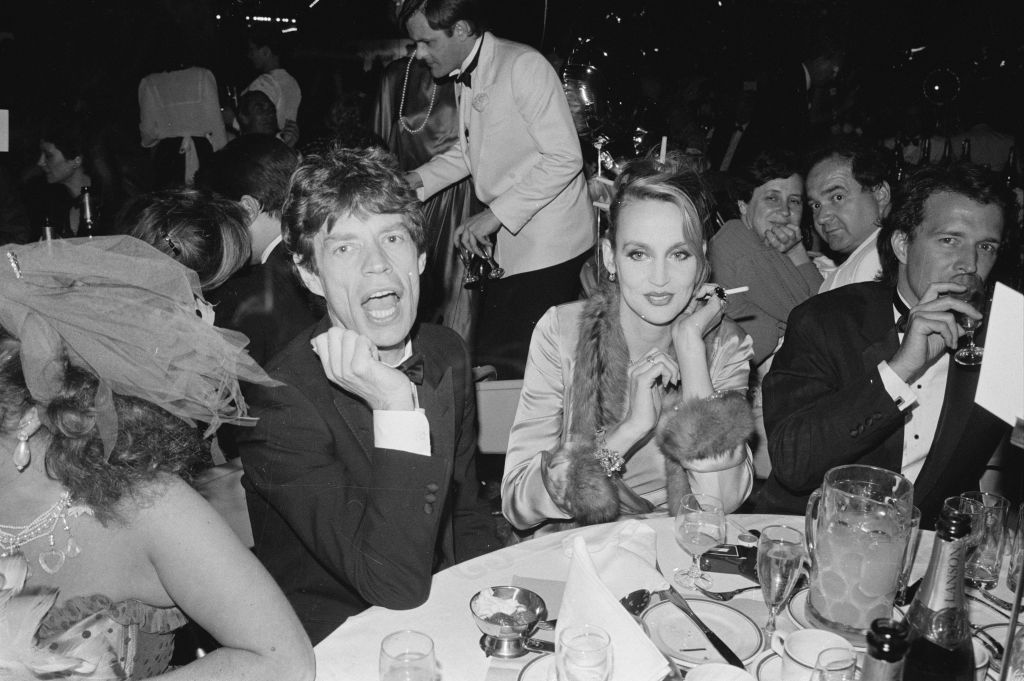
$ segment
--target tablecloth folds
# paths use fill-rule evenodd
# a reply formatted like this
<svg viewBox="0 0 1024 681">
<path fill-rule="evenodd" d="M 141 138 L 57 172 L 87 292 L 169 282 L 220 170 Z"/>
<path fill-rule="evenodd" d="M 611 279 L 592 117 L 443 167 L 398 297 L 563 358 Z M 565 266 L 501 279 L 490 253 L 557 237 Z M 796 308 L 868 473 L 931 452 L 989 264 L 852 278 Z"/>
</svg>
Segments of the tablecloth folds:
<svg viewBox="0 0 1024 681">
<path fill-rule="evenodd" d="M 562 545 L 570 555 L 570 565 L 558 620 L 556 635 L 568 627 L 590 624 L 604 628 L 611 636 L 614 659 L 613 681 L 658 681 L 666 676 L 669 670 L 666 660 L 641 627 L 619 602 L 621 597 L 634 590 L 644 588 L 652 591 L 669 587 L 666 581 L 656 568 L 656 534 L 654 530 L 635 520 L 621 522 L 615 532 L 601 540 L 588 542 L 582 533 L 575 533 Z"/>
</svg>

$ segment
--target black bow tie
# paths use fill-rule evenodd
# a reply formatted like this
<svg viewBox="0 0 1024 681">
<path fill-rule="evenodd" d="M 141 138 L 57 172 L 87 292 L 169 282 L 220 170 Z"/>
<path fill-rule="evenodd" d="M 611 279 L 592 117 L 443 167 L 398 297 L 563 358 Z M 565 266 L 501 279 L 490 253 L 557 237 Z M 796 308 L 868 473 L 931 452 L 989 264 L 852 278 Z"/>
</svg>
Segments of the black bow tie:
<svg viewBox="0 0 1024 681">
<path fill-rule="evenodd" d="M 395 368 L 404 373 L 409 378 L 411 382 L 417 385 L 422 385 L 424 377 L 424 361 L 422 355 L 414 352 L 411 356 Z"/>
<path fill-rule="evenodd" d="M 894 290 L 893 297 L 893 305 L 897 312 L 899 312 L 900 316 L 896 322 L 896 329 L 898 333 L 902 334 L 906 333 L 909 320 L 909 308 L 899 295 L 898 291 Z"/>
<path fill-rule="evenodd" d="M 468 66 L 459 73 L 455 78 L 455 83 L 460 83 L 466 87 L 471 88 L 472 84 L 471 74 L 476 68 L 479 58 L 481 49 L 478 49 L 473 59 Z M 482 41 L 480 46 L 482 49 Z"/>
</svg>

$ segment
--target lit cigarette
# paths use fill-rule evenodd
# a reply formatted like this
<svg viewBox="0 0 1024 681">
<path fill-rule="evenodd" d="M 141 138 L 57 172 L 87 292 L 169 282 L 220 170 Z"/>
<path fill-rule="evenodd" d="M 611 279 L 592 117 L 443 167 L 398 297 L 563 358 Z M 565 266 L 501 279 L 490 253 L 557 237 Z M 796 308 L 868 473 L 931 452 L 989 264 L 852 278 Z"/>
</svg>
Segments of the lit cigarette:
<svg viewBox="0 0 1024 681">
<path fill-rule="evenodd" d="M 596 179 L 600 182 L 610 186 L 614 186 L 614 181 L 610 179 L 603 176 L 597 176 Z"/>
<path fill-rule="evenodd" d="M 595 201 L 591 203 L 595 207 L 602 210 L 607 211 L 610 209 L 610 204 L 605 202 L 599 202 Z"/>
<path fill-rule="evenodd" d="M 750 287 L 746 286 L 738 287 L 724 290 L 724 295 L 730 295 L 748 292 Z"/>
<path fill-rule="evenodd" d="M 667 136 L 663 136 L 661 139 L 660 158 L 659 160 L 660 164 L 664 164 L 665 162 L 667 150 Z"/>
</svg>

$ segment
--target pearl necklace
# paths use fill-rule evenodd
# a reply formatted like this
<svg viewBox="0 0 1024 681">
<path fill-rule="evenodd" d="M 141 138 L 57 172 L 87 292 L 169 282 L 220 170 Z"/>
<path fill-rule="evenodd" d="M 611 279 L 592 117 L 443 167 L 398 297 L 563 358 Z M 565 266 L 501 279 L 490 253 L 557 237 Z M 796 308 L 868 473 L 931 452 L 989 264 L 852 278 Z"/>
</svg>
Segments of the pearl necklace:
<svg viewBox="0 0 1024 681">
<path fill-rule="evenodd" d="M 399 122 L 402 128 L 407 132 L 411 134 L 419 134 L 426 126 L 435 104 L 437 86 L 436 81 L 433 84 L 430 102 L 423 121 L 421 125 L 416 129 L 412 129 L 407 122 L 403 114 L 410 72 L 414 57 L 409 57 L 406 69 L 405 74 L 399 110 Z"/>
<path fill-rule="evenodd" d="M 49 536 L 49 549 L 40 553 L 38 559 L 39 566 L 49 574 L 54 574 L 62 568 L 67 558 L 77 557 L 81 551 L 71 532 L 67 519 L 71 501 L 71 492 L 65 492 L 56 503 L 28 524 L 23 526 L 0 524 L 0 558 L 18 554 L 22 546 L 38 539 Z M 69 537 L 63 550 L 56 548 L 54 534 L 58 521 L 62 523 L 63 528 Z M 70 512 L 72 516 L 90 512 L 89 510 L 76 508 Z"/>
</svg>

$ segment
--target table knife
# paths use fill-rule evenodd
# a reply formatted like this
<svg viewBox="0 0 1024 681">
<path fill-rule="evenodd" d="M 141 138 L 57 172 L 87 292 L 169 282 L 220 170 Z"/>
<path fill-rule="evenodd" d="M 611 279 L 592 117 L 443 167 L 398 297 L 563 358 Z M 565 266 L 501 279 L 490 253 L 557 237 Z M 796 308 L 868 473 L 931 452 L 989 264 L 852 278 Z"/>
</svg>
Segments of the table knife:
<svg viewBox="0 0 1024 681">
<path fill-rule="evenodd" d="M 695 613 L 683 597 L 670 588 L 662 591 L 658 592 L 661 597 L 668 600 L 674 605 L 685 613 L 702 632 L 708 640 L 728 664 L 744 669 L 744 664 L 725 642 L 706 625 Z"/>
</svg>

